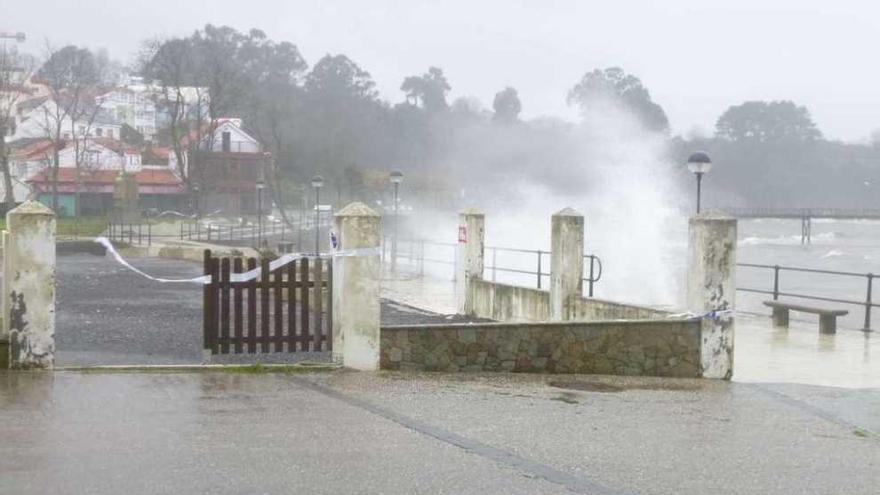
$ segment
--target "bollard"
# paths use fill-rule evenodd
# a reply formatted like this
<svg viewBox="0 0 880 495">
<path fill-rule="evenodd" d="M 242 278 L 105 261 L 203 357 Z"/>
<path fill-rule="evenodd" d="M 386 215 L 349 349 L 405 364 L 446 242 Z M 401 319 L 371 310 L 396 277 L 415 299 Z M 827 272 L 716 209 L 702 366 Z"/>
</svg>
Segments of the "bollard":
<svg viewBox="0 0 880 495">
<path fill-rule="evenodd" d="M 558 321 L 568 319 L 568 300 L 572 297 L 582 297 L 583 288 L 584 217 L 572 208 L 566 208 L 552 215 L 551 223 L 550 314 L 551 320 Z"/>
<path fill-rule="evenodd" d="M 344 251 L 363 248 L 374 248 L 378 252 L 353 256 L 341 256 L 333 258 L 332 330 L 333 334 L 333 359 L 347 367 L 360 370 L 378 370 L 380 362 L 380 253 L 380 215 L 362 203 L 357 202 L 350 204 L 334 215 L 336 232 L 340 250 Z"/>
<path fill-rule="evenodd" d="M 56 225 L 55 212 L 38 202 L 28 201 L 8 212 L 6 217 L 7 229 L 3 236 L 4 264 L 3 290 L 4 326 L 0 336 L 0 340 L 8 343 L 8 367 L 24 369 L 38 368 L 51 369 L 54 365 L 55 339 L 55 278 L 56 256 L 55 247 Z"/>
<path fill-rule="evenodd" d="M 687 310 L 703 316 L 701 342 L 701 361 L 703 377 L 729 380 L 733 375 L 734 318 L 732 312 L 735 307 L 735 282 L 737 223 L 736 219 L 712 212 L 704 212 L 689 219 Z"/>
<path fill-rule="evenodd" d="M 456 255 L 456 289 L 457 313 L 470 316 L 473 312 L 472 294 L 469 288 L 471 279 L 482 279 L 484 265 L 485 219 L 483 212 L 473 208 L 461 211 L 458 229 L 458 241 Z"/>
</svg>

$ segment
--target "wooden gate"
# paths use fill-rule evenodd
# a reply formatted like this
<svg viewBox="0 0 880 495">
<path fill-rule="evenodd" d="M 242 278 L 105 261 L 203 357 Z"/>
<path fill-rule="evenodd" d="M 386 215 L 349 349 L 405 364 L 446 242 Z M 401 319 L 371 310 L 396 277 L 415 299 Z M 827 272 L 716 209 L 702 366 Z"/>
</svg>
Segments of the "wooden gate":
<svg viewBox="0 0 880 495">
<path fill-rule="evenodd" d="M 332 349 L 332 262 L 319 258 L 302 258 L 270 271 L 269 259 L 260 263 L 254 258 L 231 257 L 216 258 L 209 249 L 204 252 L 204 273 L 211 276 L 210 283 L 204 285 L 203 316 L 204 348 L 214 354 L 266 353 L 277 352 L 328 351 Z M 231 274 L 248 272 L 260 266 L 258 277 L 245 281 L 232 281 Z"/>
</svg>

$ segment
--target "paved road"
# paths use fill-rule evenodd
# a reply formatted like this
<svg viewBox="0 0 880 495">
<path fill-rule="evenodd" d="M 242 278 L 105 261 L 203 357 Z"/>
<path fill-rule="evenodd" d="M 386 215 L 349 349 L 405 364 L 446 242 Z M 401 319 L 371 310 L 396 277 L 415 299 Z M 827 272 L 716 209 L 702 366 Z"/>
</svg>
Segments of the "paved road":
<svg viewBox="0 0 880 495">
<path fill-rule="evenodd" d="M 58 257 L 57 362 L 58 366 L 108 364 L 180 364 L 202 362 L 202 299 L 200 286 L 192 284 L 158 283 L 136 274 L 103 256 L 84 254 L 69 254 Z M 444 316 L 389 301 L 382 301 L 382 322 L 386 324 L 443 323 L 451 320 L 462 321 L 460 317 Z M 201 275 L 201 268 L 197 263 L 155 258 L 130 259 L 132 264 L 149 274 L 165 278 L 189 278 Z M 302 360 L 327 360 L 327 353 L 216 356 L 213 362 L 286 362 Z"/>
<path fill-rule="evenodd" d="M 838 414 L 840 407 L 878 408 L 880 392 L 779 385 L 771 390 L 758 385 L 689 380 L 619 379 L 577 376 L 328 373 L 311 375 L 214 373 L 168 374 L 113 374 L 60 372 L 0 374 L 0 493 L 139 494 L 190 493 L 235 494 L 411 494 L 416 493 L 487 494 L 876 494 L 880 481 L 880 430 L 877 415 L 864 414 L 870 424 L 856 424 Z"/>
</svg>

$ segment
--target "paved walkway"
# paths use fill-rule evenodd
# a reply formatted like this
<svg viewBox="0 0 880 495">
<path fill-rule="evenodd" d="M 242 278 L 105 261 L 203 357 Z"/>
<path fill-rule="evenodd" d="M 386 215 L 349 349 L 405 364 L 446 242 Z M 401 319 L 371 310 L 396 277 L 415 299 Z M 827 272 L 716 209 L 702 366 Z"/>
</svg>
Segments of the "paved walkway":
<svg viewBox="0 0 880 495">
<path fill-rule="evenodd" d="M 154 282 L 132 272 L 109 258 L 92 254 L 66 254 L 58 257 L 57 366 L 109 364 L 188 364 L 202 362 L 202 288 L 194 284 L 162 283 Z M 449 316 L 391 301 L 382 300 L 382 320 L 384 324 L 438 323 L 470 320 L 456 316 Z M 167 278 L 189 278 L 201 275 L 201 268 L 197 263 L 159 258 L 131 258 L 130 263 L 151 275 Z M 273 354 L 262 355 L 215 356 L 214 362 L 287 362 L 303 360 L 326 360 L 329 356 L 325 353 Z"/>
<path fill-rule="evenodd" d="M 770 386 L 707 381 L 628 379 L 564 376 L 329 373 L 310 375 L 218 373 L 162 374 L 109 374 L 61 372 L 53 374 L 0 372 L 0 493 L 141 494 L 184 493 L 241 494 L 336 493 L 625 494 L 875 494 L 880 482 L 880 421 L 877 414 L 855 417 L 838 414 L 855 406 L 867 411 L 880 409 L 880 393 L 798 386 Z"/>
</svg>

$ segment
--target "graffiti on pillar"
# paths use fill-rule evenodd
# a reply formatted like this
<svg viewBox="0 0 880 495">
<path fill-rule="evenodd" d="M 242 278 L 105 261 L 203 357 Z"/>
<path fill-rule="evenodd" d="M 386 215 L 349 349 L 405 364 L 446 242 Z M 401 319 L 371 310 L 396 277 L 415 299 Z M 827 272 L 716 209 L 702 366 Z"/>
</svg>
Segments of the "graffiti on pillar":
<svg viewBox="0 0 880 495">
<path fill-rule="evenodd" d="M 458 227 L 458 242 L 461 243 L 467 243 L 467 227 L 464 225 L 462 225 Z"/>
</svg>

